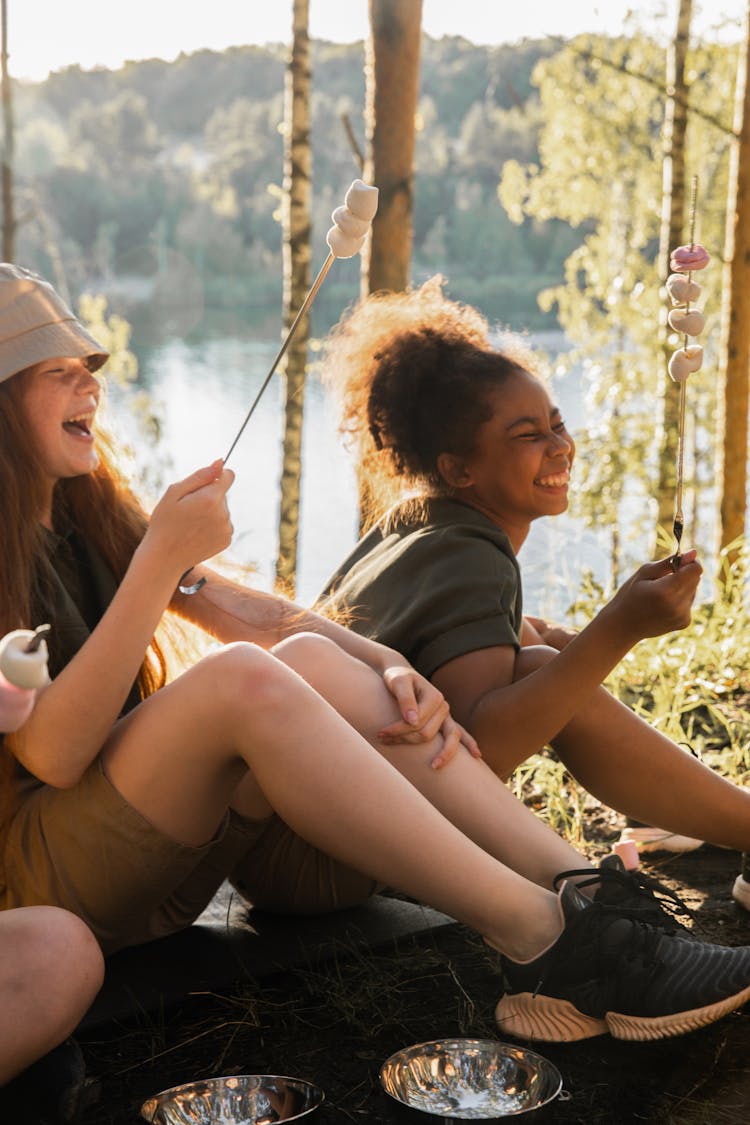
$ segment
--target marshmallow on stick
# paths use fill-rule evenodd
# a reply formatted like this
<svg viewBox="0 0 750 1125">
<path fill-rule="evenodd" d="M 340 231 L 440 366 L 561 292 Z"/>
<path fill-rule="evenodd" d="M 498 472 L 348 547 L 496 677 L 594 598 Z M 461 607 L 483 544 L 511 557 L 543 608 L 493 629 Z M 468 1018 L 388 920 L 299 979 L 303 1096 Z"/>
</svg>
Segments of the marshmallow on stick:
<svg viewBox="0 0 750 1125">
<path fill-rule="evenodd" d="M 686 337 L 684 345 L 673 353 L 668 365 L 669 376 L 677 383 L 684 383 L 690 375 L 701 368 L 704 349 L 698 344 L 688 344 L 687 337 L 697 337 L 705 328 L 705 317 L 700 309 L 690 307 L 691 302 L 698 299 L 702 291 L 701 286 L 692 279 L 692 272 L 708 265 L 711 257 L 702 245 L 694 243 L 688 246 L 681 246 L 672 251 L 670 258 L 670 267 L 674 272 L 668 277 L 666 285 L 673 307 L 668 316 L 669 326 Z"/>
<path fill-rule="evenodd" d="M 677 458 L 677 479 L 675 513 L 673 526 L 676 546 L 671 562 L 674 572 L 679 568 L 681 560 L 681 543 L 684 527 L 682 503 L 684 466 L 686 403 L 686 389 L 688 376 L 701 368 L 704 350 L 697 344 L 689 344 L 688 337 L 698 335 L 706 325 L 701 309 L 691 309 L 691 302 L 700 296 L 701 288 L 692 278 L 693 271 L 705 268 L 711 258 L 704 247 L 694 241 L 698 177 L 693 176 L 690 210 L 690 245 L 676 247 L 670 255 L 670 268 L 673 272 L 667 280 L 666 285 L 673 307 L 667 318 L 671 328 L 682 333 L 684 338 L 683 346 L 675 351 L 669 360 L 668 373 L 679 386 L 679 412 Z"/>
<path fill-rule="evenodd" d="M 290 342 L 304 314 L 308 311 L 334 260 L 353 257 L 362 247 L 376 212 L 378 203 L 378 189 L 358 179 L 353 181 L 346 194 L 344 205 L 335 209 L 332 215 L 334 225 L 328 232 L 326 239 L 329 249 L 329 254 L 293 321 L 279 350 L 224 459 L 225 465 L 243 433 Z M 187 581 L 190 569 L 179 579 L 178 590 L 185 595 L 195 595 L 207 581 L 203 576 L 195 584 Z"/>
<path fill-rule="evenodd" d="M 344 206 L 335 209 L 331 216 L 335 225 L 328 230 L 326 241 L 332 254 L 338 258 L 350 258 L 361 250 L 377 210 L 378 200 L 378 189 L 365 184 L 362 180 L 354 180 L 346 195 Z"/>
<path fill-rule="evenodd" d="M 280 349 L 224 459 L 224 465 L 234 449 L 290 342 L 302 317 L 309 309 L 334 259 L 352 257 L 361 249 L 377 209 L 378 199 L 378 189 L 358 179 L 353 181 L 346 194 L 344 205 L 333 211 L 334 226 L 327 233 L 327 243 L 330 251 L 328 256 L 289 329 Z M 179 588 L 184 593 L 193 593 L 198 591 L 183 585 L 184 575 Z"/>
<path fill-rule="evenodd" d="M 49 627 L 44 626 L 37 630 L 17 630 L 8 634 L 0 640 L 0 732 L 8 733 L 18 729 L 30 715 L 35 702 L 37 689 L 44 686 L 49 680 L 47 668 L 48 654 L 46 643 L 42 638 Z"/>
</svg>

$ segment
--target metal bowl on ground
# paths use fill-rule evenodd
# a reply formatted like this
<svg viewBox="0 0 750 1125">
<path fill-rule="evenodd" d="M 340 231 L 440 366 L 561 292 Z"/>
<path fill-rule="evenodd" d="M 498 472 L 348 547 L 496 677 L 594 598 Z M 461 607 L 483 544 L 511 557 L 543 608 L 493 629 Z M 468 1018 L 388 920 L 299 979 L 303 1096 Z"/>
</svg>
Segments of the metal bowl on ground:
<svg viewBox="0 0 750 1125">
<path fill-rule="evenodd" d="M 432 1115 L 436 1119 L 503 1119 L 542 1109 L 560 1094 L 563 1080 L 556 1067 L 543 1057 L 525 1048 L 491 1040 L 467 1039 L 445 1039 L 410 1046 L 392 1055 L 381 1067 L 380 1082 L 386 1093 L 406 1107 Z"/>
<path fill-rule="evenodd" d="M 323 1102 L 325 1095 L 321 1089 L 307 1081 L 276 1075 L 237 1075 L 202 1080 L 167 1089 L 148 1099 L 141 1107 L 141 1116 L 152 1125 L 270 1125 L 277 1122 L 295 1121 L 313 1111 Z"/>
</svg>

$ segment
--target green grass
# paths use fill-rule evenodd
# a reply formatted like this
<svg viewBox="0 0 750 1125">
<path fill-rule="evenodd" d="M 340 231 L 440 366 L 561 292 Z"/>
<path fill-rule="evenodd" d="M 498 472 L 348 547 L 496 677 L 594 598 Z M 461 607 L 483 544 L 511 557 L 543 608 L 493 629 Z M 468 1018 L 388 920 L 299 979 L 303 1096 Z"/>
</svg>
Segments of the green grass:
<svg viewBox="0 0 750 1125">
<path fill-rule="evenodd" d="M 691 625 L 682 631 L 643 640 L 624 658 L 605 682 L 609 690 L 643 719 L 737 785 L 750 785 L 750 608 L 747 601 L 747 552 L 743 545 L 733 566 L 722 556 L 723 578 L 711 600 L 695 606 Z M 512 781 L 516 792 L 577 847 L 586 844 L 586 812 L 591 800 L 554 756 L 545 751 L 529 759 L 516 772 Z M 602 589 L 590 577 L 584 581 L 570 614 L 579 629 L 591 619 L 606 600 Z"/>
</svg>

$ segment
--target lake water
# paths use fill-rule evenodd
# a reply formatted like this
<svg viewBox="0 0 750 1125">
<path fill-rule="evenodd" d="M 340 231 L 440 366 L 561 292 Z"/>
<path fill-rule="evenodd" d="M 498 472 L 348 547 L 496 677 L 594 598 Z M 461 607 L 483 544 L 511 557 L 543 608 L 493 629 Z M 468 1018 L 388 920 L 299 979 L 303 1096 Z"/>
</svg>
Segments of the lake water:
<svg viewBox="0 0 750 1125">
<path fill-rule="evenodd" d="M 120 432 L 128 432 L 140 460 L 158 461 L 164 486 L 218 457 L 225 456 L 280 346 L 272 328 L 257 330 L 255 335 L 223 334 L 194 343 L 174 338 L 155 343 L 139 352 L 139 385 L 149 391 L 164 426 L 157 452 L 144 446 L 130 409 L 119 394 L 112 394 L 110 411 Z M 356 490 L 351 460 L 337 435 L 335 409 L 315 377 L 311 376 L 306 389 L 297 585 L 297 600 L 308 605 L 357 540 Z M 272 585 L 276 554 L 283 409 L 282 382 L 278 374 L 273 377 L 229 462 L 237 476 L 229 497 L 235 536 L 229 558 L 257 568 L 256 585 L 269 590 Z M 520 556 L 525 579 L 525 603 L 528 611 L 560 617 L 572 600 L 584 566 L 590 567 L 598 579 L 606 583 L 609 567 L 606 530 L 597 535 L 568 514 L 535 524 Z M 579 376 L 574 372 L 554 384 L 555 395 L 573 435 L 587 422 Z M 551 355 L 565 346 L 563 337 L 546 337 L 537 341 Z"/>
</svg>

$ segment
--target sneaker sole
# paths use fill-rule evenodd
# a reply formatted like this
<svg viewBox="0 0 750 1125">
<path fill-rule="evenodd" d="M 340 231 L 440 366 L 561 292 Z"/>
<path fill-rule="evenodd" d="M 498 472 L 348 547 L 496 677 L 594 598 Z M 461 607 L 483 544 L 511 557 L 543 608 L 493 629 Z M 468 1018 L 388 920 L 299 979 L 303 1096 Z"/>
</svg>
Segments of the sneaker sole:
<svg viewBox="0 0 750 1125">
<path fill-rule="evenodd" d="M 639 853 L 670 852 L 674 854 L 684 854 L 696 850 L 703 845 L 704 841 L 686 836 L 664 832 L 652 829 L 625 828 L 621 834 L 619 842 L 631 842 L 636 844 Z"/>
<path fill-rule="evenodd" d="M 503 996 L 496 1006 L 495 1018 L 501 1032 L 511 1034 L 519 1038 L 549 1042 L 572 1042 L 609 1033 L 607 1021 L 584 1015 L 569 1001 L 526 992 Z"/>
<path fill-rule="evenodd" d="M 635 1041 L 645 1041 L 678 1036 L 708 1025 L 740 1007 L 750 998 L 750 984 L 740 992 L 710 1005 L 697 1009 L 654 1018 L 631 1016 L 607 1012 L 606 1021 L 614 1038 Z"/>
<path fill-rule="evenodd" d="M 568 1001 L 529 993 L 521 993 L 502 997 L 496 1006 L 495 1018 L 501 1032 L 525 1039 L 549 1042 L 572 1042 L 608 1033 L 618 1039 L 632 1041 L 649 1041 L 679 1036 L 708 1025 L 740 1007 L 750 998 L 750 985 L 736 994 L 701 1008 L 658 1017 L 632 1016 L 608 1011 L 604 1019 L 586 1016 Z"/>
</svg>

